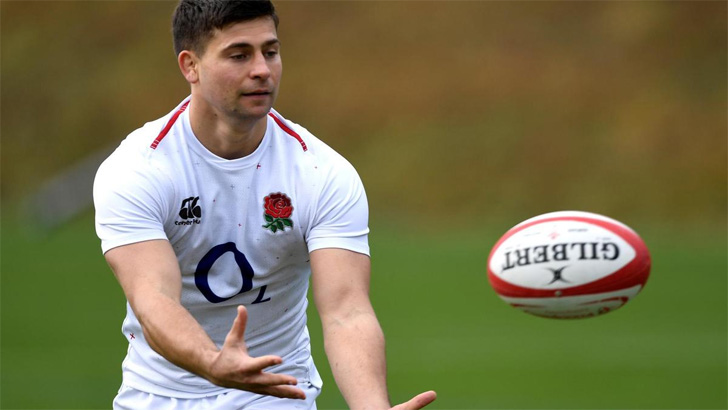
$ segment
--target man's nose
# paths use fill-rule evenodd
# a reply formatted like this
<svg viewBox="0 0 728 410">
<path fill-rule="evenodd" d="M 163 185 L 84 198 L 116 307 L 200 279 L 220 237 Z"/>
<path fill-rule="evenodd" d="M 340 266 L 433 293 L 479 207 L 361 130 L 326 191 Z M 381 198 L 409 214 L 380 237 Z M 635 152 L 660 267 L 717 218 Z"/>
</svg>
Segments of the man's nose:
<svg viewBox="0 0 728 410">
<path fill-rule="evenodd" d="M 252 66 L 250 74 L 251 77 L 256 78 L 266 79 L 270 76 L 271 72 L 270 68 L 267 61 L 265 57 L 262 53 L 256 53 L 253 61 L 252 62 Z"/>
</svg>

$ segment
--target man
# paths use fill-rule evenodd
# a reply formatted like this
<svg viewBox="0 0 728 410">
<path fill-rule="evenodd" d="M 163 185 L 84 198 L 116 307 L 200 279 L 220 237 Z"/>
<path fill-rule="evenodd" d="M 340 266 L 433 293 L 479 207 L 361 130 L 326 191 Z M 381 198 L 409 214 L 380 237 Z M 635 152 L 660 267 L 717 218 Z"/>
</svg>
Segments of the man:
<svg viewBox="0 0 728 410">
<path fill-rule="evenodd" d="M 321 316 L 326 350 L 338 386 L 350 408 L 390 409 L 386 387 L 383 335 L 369 300 L 368 213 L 366 196 L 354 167 L 302 127 L 290 122 L 273 110 L 282 72 L 276 13 L 270 1 L 182 0 L 173 14 L 173 33 L 179 68 L 191 87 L 191 96 L 164 117 L 133 131 L 99 169 L 94 186 L 97 231 L 107 260 L 129 300 L 123 330 L 130 346 L 123 364 L 123 384 L 114 402 L 114 408 L 314 409 L 322 383 L 311 358 L 306 316 L 308 280 L 311 275 L 315 301 Z M 395 408 L 418 409 L 435 400 L 435 392 L 426 392 Z"/>
</svg>

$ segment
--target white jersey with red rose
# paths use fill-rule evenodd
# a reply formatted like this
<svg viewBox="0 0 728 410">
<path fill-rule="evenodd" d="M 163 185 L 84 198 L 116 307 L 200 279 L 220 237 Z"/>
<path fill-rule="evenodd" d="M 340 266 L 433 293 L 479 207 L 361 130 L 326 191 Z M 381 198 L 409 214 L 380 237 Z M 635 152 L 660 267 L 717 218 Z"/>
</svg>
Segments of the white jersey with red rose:
<svg viewBox="0 0 728 410">
<path fill-rule="evenodd" d="M 119 246 L 154 239 L 168 239 L 177 255 L 182 275 L 181 302 L 218 346 L 222 345 L 236 315 L 236 306 L 244 303 L 249 313 L 245 337 L 251 356 L 280 355 L 285 362 L 269 371 L 289 374 L 320 387 L 321 381 L 310 357 L 310 345 L 306 323 L 307 293 L 310 274 L 309 253 L 320 248 L 343 248 L 368 255 L 368 206 L 361 180 L 351 164 L 301 126 L 289 122 L 272 109 L 267 119 L 267 130 L 259 146 L 251 155 L 228 161 L 211 153 L 194 136 L 189 122 L 188 99 L 163 118 L 146 124 L 129 135 L 99 169 L 94 184 L 97 232 L 104 252 Z M 188 398 L 206 396 L 225 390 L 202 378 L 174 365 L 150 348 L 135 315 L 127 302 L 127 313 L 122 330 L 130 345 L 123 365 L 123 383 L 138 390 L 171 397 Z"/>
</svg>

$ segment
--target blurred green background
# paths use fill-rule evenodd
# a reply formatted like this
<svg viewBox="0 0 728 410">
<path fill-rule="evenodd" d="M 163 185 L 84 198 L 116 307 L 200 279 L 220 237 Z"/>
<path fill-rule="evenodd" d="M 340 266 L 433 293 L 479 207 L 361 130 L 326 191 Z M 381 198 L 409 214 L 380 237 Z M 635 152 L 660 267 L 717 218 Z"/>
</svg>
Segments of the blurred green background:
<svg viewBox="0 0 728 410">
<path fill-rule="evenodd" d="M 436 389 L 440 396 L 431 409 L 723 409 L 727 407 L 727 156 L 728 116 L 727 91 L 728 7 L 726 2 L 368 2 L 278 2 L 285 74 L 277 109 L 333 146 L 357 167 L 368 191 L 371 209 L 373 268 L 372 298 L 387 337 L 390 392 L 395 403 L 427 389 Z M 121 380 L 120 366 L 127 344 L 119 329 L 125 313 L 123 294 L 101 256 L 91 208 L 52 231 L 44 230 L 26 202 L 44 183 L 90 155 L 114 146 L 135 127 L 163 115 L 189 93 L 177 69 L 171 45 L 170 16 L 176 3 L 163 1 L 54 2 L 0 1 L 0 105 L 2 221 L 0 267 L 0 408 L 51 409 L 108 408 Z M 487 284 L 485 262 L 491 246 L 509 227 L 531 216 L 565 208 L 604 213 L 637 229 L 652 252 L 654 270 L 645 290 L 624 309 L 589 320 L 555 321 L 528 316 L 501 302 Z M 322 409 L 345 408 L 323 356 L 319 321 L 312 310 L 310 319 L 315 355 L 326 384 L 318 405 Z"/>
</svg>

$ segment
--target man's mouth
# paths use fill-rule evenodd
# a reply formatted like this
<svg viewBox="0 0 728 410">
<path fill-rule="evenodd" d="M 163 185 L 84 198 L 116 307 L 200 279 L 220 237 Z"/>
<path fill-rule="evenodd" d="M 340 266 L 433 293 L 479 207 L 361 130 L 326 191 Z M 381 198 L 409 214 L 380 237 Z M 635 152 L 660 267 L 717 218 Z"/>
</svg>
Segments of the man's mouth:
<svg viewBox="0 0 728 410">
<path fill-rule="evenodd" d="M 243 93 L 244 96 L 262 96 L 271 94 L 271 92 L 267 90 L 257 90 L 247 93 Z"/>
</svg>

